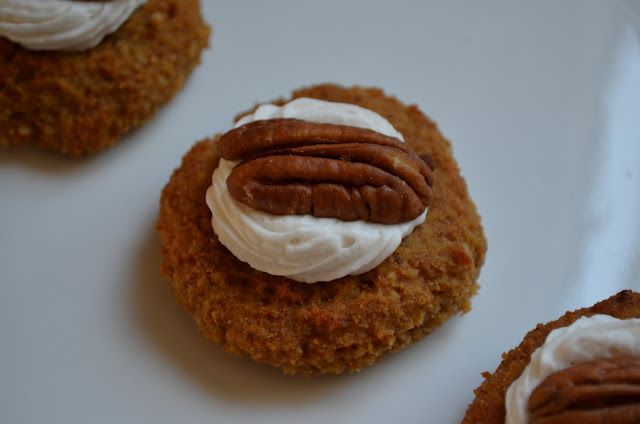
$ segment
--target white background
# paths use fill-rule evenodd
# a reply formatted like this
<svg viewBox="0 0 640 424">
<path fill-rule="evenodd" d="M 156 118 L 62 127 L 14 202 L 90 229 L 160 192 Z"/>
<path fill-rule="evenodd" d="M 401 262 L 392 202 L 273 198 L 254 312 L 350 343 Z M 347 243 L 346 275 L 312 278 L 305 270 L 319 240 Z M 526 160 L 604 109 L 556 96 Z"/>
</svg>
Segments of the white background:
<svg viewBox="0 0 640 424">
<path fill-rule="evenodd" d="M 215 27 L 211 47 L 183 91 L 147 125 L 131 134 L 120 145 L 92 159 L 68 159 L 29 148 L 0 151 L 0 423 L 210 422 L 305 423 L 459 423 L 484 370 L 494 370 L 502 353 L 518 343 L 526 331 L 575 307 L 588 306 L 625 288 L 640 289 L 640 2 L 636 1 L 466 1 L 204 1 L 205 18 Z M 451 320 L 423 341 L 355 375 L 307 379 L 282 376 L 278 370 L 230 356 L 200 336 L 191 320 L 174 301 L 166 281 L 159 272 L 159 243 L 154 231 L 160 191 L 182 156 L 196 140 L 229 128 L 236 113 L 305 85 L 321 82 L 378 86 L 427 112 L 453 142 L 455 153 L 483 219 L 489 250 L 471 313 Z"/>
</svg>

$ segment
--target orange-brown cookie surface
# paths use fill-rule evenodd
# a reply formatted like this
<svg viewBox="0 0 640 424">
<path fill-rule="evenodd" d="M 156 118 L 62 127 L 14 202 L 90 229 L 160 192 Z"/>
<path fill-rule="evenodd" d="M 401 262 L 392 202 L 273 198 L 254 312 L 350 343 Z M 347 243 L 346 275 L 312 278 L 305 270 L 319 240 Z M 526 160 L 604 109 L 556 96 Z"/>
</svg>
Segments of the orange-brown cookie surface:
<svg viewBox="0 0 640 424">
<path fill-rule="evenodd" d="M 193 317 L 203 334 L 232 353 L 251 356 L 254 360 L 281 368 L 285 373 L 311 375 L 356 371 L 374 362 L 387 352 L 399 349 L 421 338 L 455 314 L 469 310 L 471 297 L 477 290 L 476 280 L 484 259 L 486 244 L 478 215 L 454 160 L 449 143 L 430 120 L 415 106 L 406 106 L 377 89 L 339 87 L 332 85 L 321 85 L 295 91 L 293 97 L 306 97 L 356 104 L 375 111 L 390 121 L 416 153 L 426 158 L 433 169 L 433 193 L 426 221 L 405 238 L 396 251 L 375 269 L 359 276 L 348 276 L 333 281 L 306 284 L 257 271 L 234 257 L 217 239 L 211 227 L 211 214 L 205 202 L 205 194 L 219 159 L 215 140 L 204 140 L 196 144 L 186 155 L 162 193 L 158 229 L 162 243 L 162 270 L 170 278 L 175 296 Z"/>
<path fill-rule="evenodd" d="M 202 19 L 198 0 L 148 0 L 114 33 L 108 36 L 95 48 L 79 52 L 38 52 L 25 49 L 0 36 L 0 146 L 33 144 L 69 155 L 82 155 L 96 153 L 116 143 L 124 134 L 145 122 L 183 86 L 185 80 L 199 61 L 202 49 L 207 47 L 210 29 Z"/>
<path fill-rule="evenodd" d="M 544 324 L 540 324 L 526 335 L 520 345 L 503 355 L 503 360 L 494 373 L 484 373 L 485 380 L 475 391 L 476 398 L 468 408 L 462 424 L 505 424 L 505 398 L 507 389 L 522 373 L 530 361 L 531 356 L 535 350 L 543 344 L 547 336 L 552 330 L 570 325 L 581 317 L 597 314 L 605 314 L 621 319 L 640 318 L 640 294 L 626 290 L 590 307 L 568 312 L 557 320 Z"/>
</svg>

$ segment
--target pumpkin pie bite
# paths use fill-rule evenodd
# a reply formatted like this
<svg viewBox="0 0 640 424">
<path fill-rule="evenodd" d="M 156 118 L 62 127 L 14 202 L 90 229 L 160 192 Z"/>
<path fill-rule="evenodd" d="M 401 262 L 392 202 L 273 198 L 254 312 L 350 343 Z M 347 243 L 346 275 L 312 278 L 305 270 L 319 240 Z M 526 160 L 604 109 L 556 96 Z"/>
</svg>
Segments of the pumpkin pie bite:
<svg viewBox="0 0 640 424">
<path fill-rule="evenodd" d="M 123 0 L 85 1 L 63 0 L 7 0 L 2 3 L 0 17 L 0 146 L 14 146 L 31 144 L 72 156 L 93 154 L 112 146 L 131 130 L 147 121 L 182 88 L 186 79 L 200 60 L 201 51 L 208 45 L 210 29 L 201 17 L 199 0 Z"/>
<path fill-rule="evenodd" d="M 278 367 L 288 374 L 312 375 L 358 371 L 387 354 L 417 341 L 455 314 L 468 311 L 487 246 L 478 215 L 452 155 L 450 145 L 434 124 L 415 106 L 406 106 L 377 88 L 343 87 L 327 84 L 296 90 L 290 100 L 279 99 L 240 115 L 231 131 L 194 144 L 163 190 L 157 227 L 162 243 L 162 271 L 170 278 L 174 294 L 196 322 L 202 333 L 227 351 Z"/>
<path fill-rule="evenodd" d="M 462 423 L 467 424 L 520 424 L 587 423 L 631 424 L 640 422 L 640 295 L 628 289 L 590 307 L 568 312 L 558 319 L 538 326 L 527 334 L 519 346 L 504 354 L 502 361 L 494 373 L 484 373 L 485 380 L 475 391 L 475 398 L 468 408 Z"/>
</svg>

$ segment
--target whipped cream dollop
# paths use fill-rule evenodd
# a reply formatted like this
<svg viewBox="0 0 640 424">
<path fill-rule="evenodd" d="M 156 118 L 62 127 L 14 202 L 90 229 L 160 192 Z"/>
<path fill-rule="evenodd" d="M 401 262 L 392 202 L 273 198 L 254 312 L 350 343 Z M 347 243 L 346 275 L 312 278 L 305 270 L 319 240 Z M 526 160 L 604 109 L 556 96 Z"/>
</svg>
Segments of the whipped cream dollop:
<svg viewBox="0 0 640 424">
<path fill-rule="evenodd" d="M 206 194 L 206 201 L 212 213 L 212 226 L 220 242 L 224 245 L 238 258 L 258 270 L 271 274 L 285 276 L 297 281 L 309 283 L 332 280 L 348 275 L 357 275 L 373 269 L 396 249 L 404 237 L 425 220 L 427 209 L 413 221 L 391 225 L 377 224 L 361 221 L 342 221 L 332 218 L 320 218 L 309 215 L 276 216 L 256 210 L 235 200 L 227 189 L 226 180 L 233 168 L 238 162 L 221 159 L 218 167 L 212 175 L 212 184 Z M 259 106 L 254 113 L 245 116 L 236 123 L 237 127 L 256 120 L 283 118 L 293 118 L 321 123 L 331 123 L 366 128 L 403 140 L 402 135 L 385 119 L 373 111 L 350 104 L 330 102 L 307 98 L 299 98 L 281 106 L 267 104 Z"/>
<path fill-rule="evenodd" d="M 544 344 L 537 349 L 531 356 L 531 360 L 519 378 L 512 383 L 506 394 L 506 424 L 529 424 L 529 415 L 527 411 L 527 404 L 533 390 L 540 385 L 545 378 L 554 373 L 565 369 L 579 363 L 596 359 L 606 359 L 619 355 L 640 357 L 640 319 L 630 319 L 622 320 L 606 315 L 594 315 L 590 317 L 582 317 L 569 326 L 556 329 L 549 333 Z"/>
<path fill-rule="evenodd" d="M 0 35 L 31 50 L 53 50 L 74 51 L 85 50 L 96 46 L 107 35 L 116 31 L 145 0 L 82 1 L 64 0 L 0 0 Z"/>
</svg>

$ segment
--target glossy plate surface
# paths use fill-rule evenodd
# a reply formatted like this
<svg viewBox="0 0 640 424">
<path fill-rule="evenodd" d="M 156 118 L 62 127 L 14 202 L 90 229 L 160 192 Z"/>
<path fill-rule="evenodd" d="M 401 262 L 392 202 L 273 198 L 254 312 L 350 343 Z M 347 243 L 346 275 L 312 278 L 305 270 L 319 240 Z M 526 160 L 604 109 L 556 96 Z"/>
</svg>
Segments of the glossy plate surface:
<svg viewBox="0 0 640 424">
<path fill-rule="evenodd" d="M 214 27 L 213 46 L 183 91 L 150 122 L 113 149 L 92 159 L 73 160 L 31 149 L 0 150 L 0 421 L 10 423 L 58 422 L 73 423 L 131 422 L 382 423 L 456 423 L 461 419 L 484 370 L 494 370 L 502 352 L 516 345 L 529 329 L 577 307 L 588 306 L 625 288 L 640 290 L 640 3 L 636 1 L 446 2 L 328 1 L 318 2 L 280 1 L 273 2 L 205 0 L 202 7 Z M 183 155 L 196 140 L 231 127 L 232 116 L 258 102 L 285 95 L 297 87 L 322 82 L 375 85 L 409 103 L 416 103 L 437 121 L 452 145 L 482 218 L 490 247 L 471 313 L 452 320 L 421 342 L 356 375 L 308 379 L 285 377 L 277 370 L 228 355 L 199 336 L 191 320 L 173 300 L 166 280 L 159 274 L 159 243 L 154 231 L 159 193 Z"/>
</svg>

